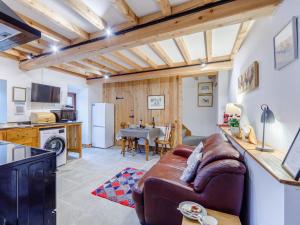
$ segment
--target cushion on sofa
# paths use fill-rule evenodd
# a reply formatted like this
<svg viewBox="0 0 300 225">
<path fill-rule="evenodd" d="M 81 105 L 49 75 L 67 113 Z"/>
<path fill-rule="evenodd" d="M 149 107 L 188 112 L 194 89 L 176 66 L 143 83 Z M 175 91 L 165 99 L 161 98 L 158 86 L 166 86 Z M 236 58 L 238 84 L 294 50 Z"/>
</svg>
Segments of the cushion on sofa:
<svg viewBox="0 0 300 225">
<path fill-rule="evenodd" d="M 190 156 L 187 161 L 187 166 L 183 172 L 180 178 L 183 181 L 188 182 L 192 182 L 194 179 L 196 175 L 197 169 L 200 163 L 202 156 L 201 149 L 199 150 L 194 150 L 194 151 Z"/>
<path fill-rule="evenodd" d="M 197 155 L 201 152 L 202 152 L 203 147 L 203 143 L 202 142 L 199 144 L 198 145 L 194 150 L 193 153 L 189 156 L 187 160 L 187 164 L 190 165 L 194 159 L 196 155 Z"/>
<path fill-rule="evenodd" d="M 177 146 L 176 146 L 173 151 L 173 154 L 176 155 L 181 156 L 187 158 L 190 156 L 195 148 L 194 146 L 189 146 L 181 144 Z"/>
</svg>

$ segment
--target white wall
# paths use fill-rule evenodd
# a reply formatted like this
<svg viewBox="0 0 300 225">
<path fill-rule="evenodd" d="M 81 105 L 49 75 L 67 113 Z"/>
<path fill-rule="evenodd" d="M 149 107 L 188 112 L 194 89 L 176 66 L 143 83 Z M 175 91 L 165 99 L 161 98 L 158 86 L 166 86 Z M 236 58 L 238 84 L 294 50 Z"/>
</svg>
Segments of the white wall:
<svg viewBox="0 0 300 225">
<path fill-rule="evenodd" d="M 249 119 L 250 124 L 253 125 L 257 133 L 259 139 L 262 135 L 262 126 L 260 119 L 261 112 L 260 107 L 261 104 L 268 104 L 274 113 L 277 120 L 274 124 L 268 126 L 266 135 L 266 142 L 277 148 L 287 151 L 299 127 L 300 123 L 299 117 L 300 113 L 300 104 L 299 102 L 300 90 L 299 86 L 300 82 L 300 63 L 299 59 L 286 67 L 279 71 L 274 69 L 273 37 L 291 20 L 292 16 L 300 16 L 300 4 L 299 0 L 285 0 L 279 7 L 273 15 L 259 20 L 255 23 L 253 28 L 238 54 L 235 58 L 232 76 L 230 83 L 230 101 L 242 103 Z M 237 94 L 237 80 L 239 75 L 244 72 L 249 65 L 256 60 L 260 63 L 260 75 L 259 88 L 243 96 Z"/>
<path fill-rule="evenodd" d="M 229 85 L 229 81 L 231 73 L 231 71 L 220 71 L 217 78 L 218 83 L 217 94 L 217 100 L 218 104 L 217 107 L 218 107 L 217 111 L 218 124 L 223 124 L 224 120 L 224 113 L 226 109 L 226 106 L 229 101 L 228 91 Z"/>
<path fill-rule="evenodd" d="M 89 107 L 89 96 L 97 95 L 100 91 L 101 87 L 100 85 L 98 91 L 93 85 L 89 85 L 85 79 L 46 69 L 40 69 L 26 72 L 19 70 L 17 62 L 6 58 L 0 58 L 0 79 L 7 80 L 7 122 L 28 121 L 30 118 L 30 113 L 33 111 L 48 111 L 52 109 L 58 108 L 67 103 L 67 95 L 68 91 L 73 91 L 77 93 L 78 121 L 83 122 L 83 144 L 90 144 L 90 126 Z M 30 103 L 30 88 L 32 82 L 46 84 L 61 87 L 61 104 L 35 103 Z M 26 110 L 24 115 L 15 115 L 15 104 L 12 100 L 12 87 L 14 86 L 27 88 L 27 95 Z"/>
<path fill-rule="evenodd" d="M 189 129 L 190 129 L 193 135 L 202 136 L 207 136 L 212 134 L 217 131 L 216 127 L 217 121 L 217 104 L 218 106 L 217 97 L 217 88 L 214 87 L 214 91 L 213 107 L 198 107 L 198 82 L 210 82 L 212 81 L 205 76 L 200 76 L 197 81 L 194 77 L 183 78 L 183 86 L 182 84 L 183 90 L 183 124 Z"/>
</svg>

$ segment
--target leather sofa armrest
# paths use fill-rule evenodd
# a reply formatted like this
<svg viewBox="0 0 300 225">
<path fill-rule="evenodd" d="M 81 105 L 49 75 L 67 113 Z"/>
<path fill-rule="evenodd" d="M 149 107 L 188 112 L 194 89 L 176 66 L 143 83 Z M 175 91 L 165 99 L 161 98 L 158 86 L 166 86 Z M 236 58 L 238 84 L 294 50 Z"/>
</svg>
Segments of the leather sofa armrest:
<svg viewBox="0 0 300 225">
<path fill-rule="evenodd" d="M 180 145 L 179 145 L 175 147 L 173 151 L 173 154 L 176 155 L 181 156 L 187 158 L 190 156 L 195 148 L 194 146 Z"/>
<path fill-rule="evenodd" d="M 194 191 L 192 187 L 188 186 L 188 184 L 181 184 L 177 182 L 173 182 L 169 180 L 160 179 L 160 178 L 149 177 L 145 182 L 144 187 L 144 201 L 148 204 L 145 204 L 145 220 L 146 224 L 164 224 L 181 225 L 182 219 L 182 215 L 177 209 L 180 203 L 184 201 L 190 201 L 199 202 L 199 195 Z M 166 216 L 171 215 L 173 216 Z"/>
</svg>

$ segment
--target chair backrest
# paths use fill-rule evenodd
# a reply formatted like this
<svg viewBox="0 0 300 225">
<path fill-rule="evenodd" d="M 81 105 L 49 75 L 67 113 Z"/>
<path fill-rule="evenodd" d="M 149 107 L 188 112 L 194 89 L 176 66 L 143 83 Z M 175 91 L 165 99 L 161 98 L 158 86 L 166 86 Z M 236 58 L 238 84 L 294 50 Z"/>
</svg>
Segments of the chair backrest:
<svg viewBox="0 0 300 225">
<path fill-rule="evenodd" d="M 173 147 L 175 135 L 175 125 L 171 123 L 170 123 L 166 125 L 165 131 L 165 135 L 164 140 L 170 143 L 170 147 Z"/>
<path fill-rule="evenodd" d="M 130 124 L 126 122 L 121 122 L 120 125 L 121 129 L 123 129 L 128 128 Z"/>
</svg>

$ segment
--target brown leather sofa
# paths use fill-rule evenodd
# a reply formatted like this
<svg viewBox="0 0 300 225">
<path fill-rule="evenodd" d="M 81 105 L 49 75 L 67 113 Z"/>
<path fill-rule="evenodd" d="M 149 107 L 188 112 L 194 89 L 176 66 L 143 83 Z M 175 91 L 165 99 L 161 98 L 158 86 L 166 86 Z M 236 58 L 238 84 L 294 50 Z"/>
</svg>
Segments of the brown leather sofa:
<svg viewBox="0 0 300 225">
<path fill-rule="evenodd" d="M 182 173 L 186 166 L 187 159 L 195 147 L 180 145 L 160 159 L 158 163 L 151 168 L 135 186 L 133 192 L 133 197 L 136 203 L 136 211 L 141 224 L 154 225 L 181 225 L 182 217 L 181 213 L 176 209 L 181 201 L 193 201 L 198 203 L 207 208 L 220 211 L 231 214 L 239 215 L 241 210 L 244 186 L 244 177 L 246 170 L 241 154 L 237 151 L 228 143 L 224 142 L 220 135 L 215 134 L 204 140 L 203 157 L 196 174 L 195 180 L 191 183 L 186 183 L 180 180 Z"/>
</svg>

